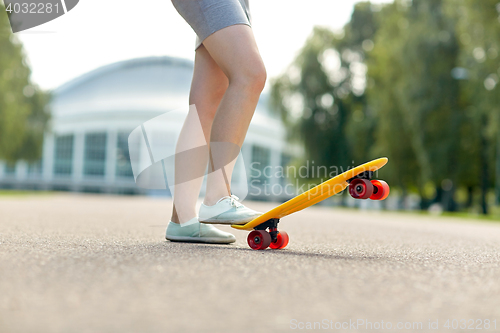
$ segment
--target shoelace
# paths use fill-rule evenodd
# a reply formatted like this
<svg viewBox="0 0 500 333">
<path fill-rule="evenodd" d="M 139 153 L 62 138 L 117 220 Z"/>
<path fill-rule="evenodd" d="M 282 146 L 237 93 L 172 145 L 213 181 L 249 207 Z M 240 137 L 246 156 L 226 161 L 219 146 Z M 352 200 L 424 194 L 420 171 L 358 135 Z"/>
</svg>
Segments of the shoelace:
<svg viewBox="0 0 500 333">
<path fill-rule="evenodd" d="M 230 200 L 230 204 L 235 207 L 237 208 L 243 206 L 238 200 L 240 199 L 237 196 L 233 195 L 232 194 L 229 198 Z"/>
<path fill-rule="evenodd" d="M 216 202 L 218 203 L 226 199 L 229 199 L 231 207 L 232 206 L 238 208 L 243 206 L 243 204 L 241 204 L 238 200 L 240 199 L 237 196 L 233 195 L 229 196 L 226 196 L 218 200 L 220 201 Z"/>
</svg>

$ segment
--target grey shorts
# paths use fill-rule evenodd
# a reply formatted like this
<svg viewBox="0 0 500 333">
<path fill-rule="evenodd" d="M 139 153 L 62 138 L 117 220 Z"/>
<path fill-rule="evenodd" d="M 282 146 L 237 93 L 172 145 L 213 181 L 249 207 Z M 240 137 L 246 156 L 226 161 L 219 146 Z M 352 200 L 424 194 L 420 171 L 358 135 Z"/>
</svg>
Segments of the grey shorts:
<svg viewBox="0 0 500 333">
<path fill-rule="evenodd" d="M 173 5 L 179 13 L 193 29 L 197 35 L 195 49 L 199 47 L 208 36 L 219 30 L 232 25 L 243 24 L 251 26 L 251 19 L 248 0 L 172 0 Z"/>
</svg>

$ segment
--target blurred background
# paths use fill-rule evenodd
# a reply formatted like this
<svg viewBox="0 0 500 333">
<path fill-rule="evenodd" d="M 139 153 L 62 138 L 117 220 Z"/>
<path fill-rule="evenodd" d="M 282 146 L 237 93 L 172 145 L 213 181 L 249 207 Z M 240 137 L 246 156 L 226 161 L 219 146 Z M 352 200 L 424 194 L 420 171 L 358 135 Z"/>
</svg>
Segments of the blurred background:
<svg viewBox="0 0 500 333">
<path fill-rule="evenodd" d="M 248 182 L 257 182 L 260 186 L 314 184 L 327 179 L 328 175 L 311 172 L 319 166 L 346 168 L 386 155 L 390 162 L 379 173 L 391 186 L 391 197 L 384 202 L 355 201 L 345 196 L 334 198 L 330 204 L 404 210 L 418 210 L 450 214 L 482 214 L 494 218 L 500 217 L 500 111 L 499 102 L 500 2 L 496 0 L 406 0 L 366 2 L 317 0 L 309 1 L 268 1 L 252 0 L 251 5 L 253 28 L 270 78 L 262 97 L 242 151 L 246 162 L 257 162 L 258 168 L 303 167 L 310 169 L 307 179 L 280 178 L 249 170 Z M 3 7 L 0 16 L 0 187 L 4 191 L 32 190 L 155 195 L 159 193 L 141 189 L 135 185 L 129 161 L 127 137 L 133 129 L 153 117 L 186 106 L 192 72 L 194 34 L 168 1 L 146 0 L 138 8 L 136 2 L 110 1 L 103 2 L 84 1 L 63 17 L 24 32 L 12 34 Z M 249 190 L 252 199 L 279 201 L 287 199 L 291 194 Z M 180 116 L 169 130 L 173 145 L 183 120 Z M 246 179 L 235 174 L 235 183 Z"/>
</svg>

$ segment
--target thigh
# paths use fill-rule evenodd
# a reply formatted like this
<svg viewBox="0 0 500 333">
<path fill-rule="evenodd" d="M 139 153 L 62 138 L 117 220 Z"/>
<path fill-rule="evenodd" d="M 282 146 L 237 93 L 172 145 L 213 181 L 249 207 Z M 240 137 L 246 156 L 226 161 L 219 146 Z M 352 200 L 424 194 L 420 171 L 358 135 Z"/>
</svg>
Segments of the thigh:
<svg viewBox="0 0 500 333">
<path fill-rule="evenodd" d="M 261 57 L 251 28 L 246 25 L 239 24 L 227 27 L 217 31 L 205 39 L 203 43 L 208 52 L 227 77 L 231 80 L 240 74 L 246 76 L 265 75 L 265 68 Z"/>
<path fill-rule="evenodd" d="M 206 142 L 210 142 L 211 127 L 219 106 L 228 86 L 228 79 L 220 68 L 210 55 L 204 46 L 202 45 L 196 50 L 194 70 L 189 99 L 189 105 L 195 105 L 202 128 L 205 136 Z"/>
<path fill-rule="evenodd" d="M 196 48 L 210 35 L 219 30 L 232 25 L 239 24 L 243 24 L 250 25 L 250 19 L 248 5 L 246 1 L 242 0 L 172 0 L 173 5 L 179 13 L 193 29 L 197 35 L 197 39 Z"/>
</svg>

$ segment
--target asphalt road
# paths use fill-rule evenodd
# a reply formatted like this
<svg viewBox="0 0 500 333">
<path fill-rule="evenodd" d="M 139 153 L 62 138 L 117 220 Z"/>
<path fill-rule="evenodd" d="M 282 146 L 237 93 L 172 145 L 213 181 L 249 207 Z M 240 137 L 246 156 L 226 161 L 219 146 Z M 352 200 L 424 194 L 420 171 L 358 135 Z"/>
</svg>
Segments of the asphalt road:
<svg viewBox="0 0 500 333">
<path fill-rule="evenodd" d="M 308 323 L 318 331 L 367 332 L 447 332 L 470 331 L 459 327 L 482 328 L 482 332 L 500 332 L 500 223 L 488 223 L 462 219 L 313 207 L 284 219 L 280 226 L 290 234 L 290 245 L 284 250 L 253 251 L 246 244 L 246 232 L 234 230 L 238 241 L 231 245 L 208 245 L 173 243 L 164 240 L 164 231 L 172 205 L 164 199 L 67 194 L 8 198 L 0 196 L 0 332 L 262 332 L 307 331 Z M 273 204 L 251 203 L 252 208 L 268 210 Z"/>
</svg>

